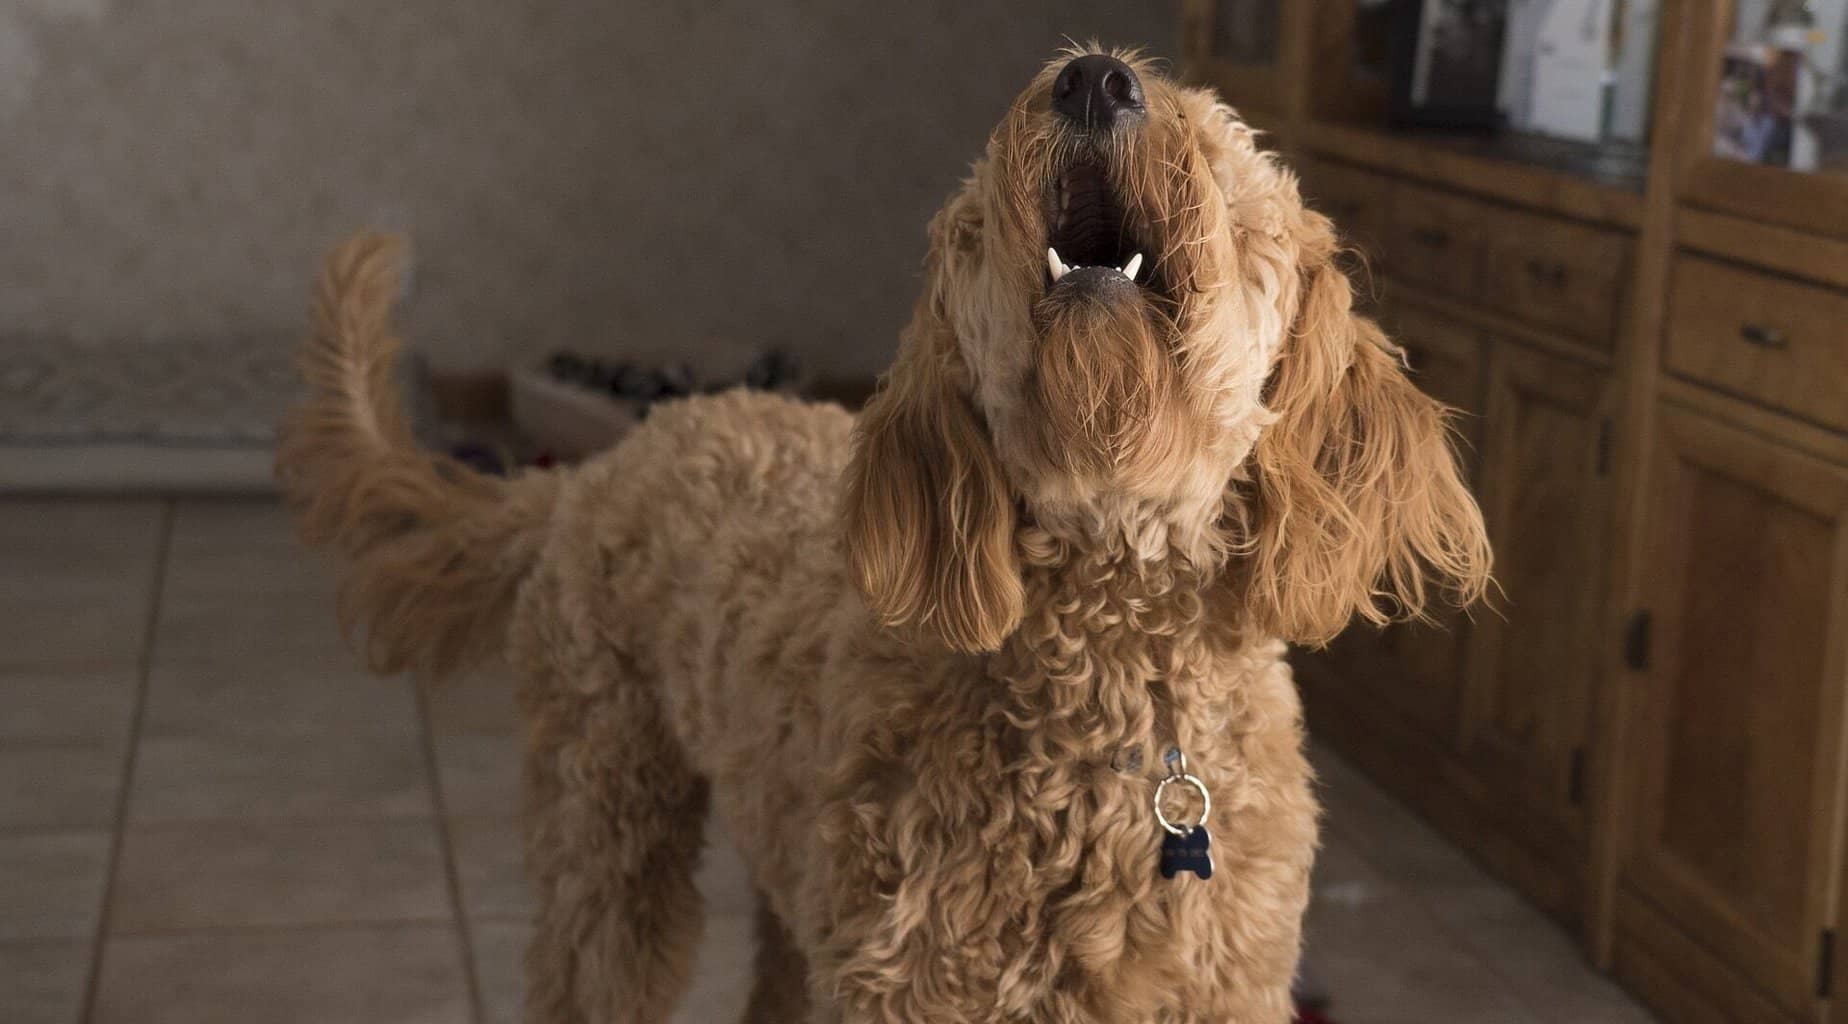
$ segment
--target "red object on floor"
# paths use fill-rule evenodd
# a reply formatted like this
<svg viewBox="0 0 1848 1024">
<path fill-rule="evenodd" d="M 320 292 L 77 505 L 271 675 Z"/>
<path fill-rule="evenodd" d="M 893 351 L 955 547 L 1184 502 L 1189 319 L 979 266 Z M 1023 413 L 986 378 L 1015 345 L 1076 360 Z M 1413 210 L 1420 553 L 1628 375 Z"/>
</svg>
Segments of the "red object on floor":
<svg viewBox="0 0 1848 1024">
<path fill-rule="evenodd" d="M 1333 1020 L 1316 1010 L 1303 1007 L 1299 1005 L 1295 1016 L 1296 1024 L 1336 1024 Z"/>
</svg>

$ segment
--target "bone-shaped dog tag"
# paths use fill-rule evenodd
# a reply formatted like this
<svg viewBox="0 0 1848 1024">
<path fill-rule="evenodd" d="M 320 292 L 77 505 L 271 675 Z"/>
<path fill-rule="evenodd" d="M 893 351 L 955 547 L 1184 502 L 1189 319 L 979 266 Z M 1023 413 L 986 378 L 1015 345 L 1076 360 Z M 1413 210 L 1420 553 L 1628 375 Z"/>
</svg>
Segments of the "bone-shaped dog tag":
<svg viewBox="0 0 1848 1024">
<path fill-rule="evenodd" d="M 1210 834 L 1206 825 L 1211 813 L 1211 797 L 1204 783 L 1198 778 L 1188 773 L 1185 756 L 1176 745 L 1169 750 L 1164 759 L 1170 772 L 1155 788 L 1153 803 L 1154 814 L 1165 834 L 1160 856 L 1160 874 L 1165 879 L 1172 880 L 1182 872 L 1191 872 L 1202 880 L 1210 879 L 1213 869 Z M 1170 821 L 1164 812 L 1163 796 L 1168 786 L 1179 783 L 1196 791 L 1200 799 L 1197 822 L 1191 826 Z"/>
<path fill-rule="evenodd" d="M 1182 836 L 1169 832 L 1165 836 L 1160 855 L 1160 874 L 1165 879 L 1172 880 L 1182 872 L 1191 872 L 1203 880 L 1210 879 L 1213 869 L 1210 834 L 1204 825 L 1198 825 Z"/>
</svg>

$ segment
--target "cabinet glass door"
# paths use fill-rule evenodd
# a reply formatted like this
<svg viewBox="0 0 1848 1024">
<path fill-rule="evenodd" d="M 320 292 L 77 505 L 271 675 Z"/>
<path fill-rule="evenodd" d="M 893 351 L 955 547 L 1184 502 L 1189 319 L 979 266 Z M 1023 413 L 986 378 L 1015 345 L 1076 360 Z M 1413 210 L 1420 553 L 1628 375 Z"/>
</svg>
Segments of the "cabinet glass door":
<svg viewBox="0 0 1848 1024">
<path fill-rule="evenodd" d="M 1807 174 L 1826 174 L 1848 177 L 1848 45 L 1848 0 L 1741 0 L 1735 5 L 1730 33 L 1720 53 L 1720 76 L 1714 100 L 1712 151 L 1715 156 Z"/>
<path fill-rule="evenodd" d="M 1693 89 L 1686 94 L 1692 128 L 1683 154 L 1682 195 L 1695 204 L 1816 233 L 1848 238 L 1848 0 L 1736 0 L 1712 5 L 1693 5 L 1688 16 L 1696 39 Z"/>
<path fill-rule="evenodd" d="M 1214 60 L 1240 65 L 1273 65 L 1277 60 L 1280 5 L 1276 0 L 1214 0 L 1210 52 Z"/>
<path fill-rule="evenodd" d="M 1280 59 L 1284 5 L 1280 0 L 1186 0 L 1184 10 L 1184 45 L 1191 77 L 1214 86 L 1227 101 L 1242 111 L 1279 112 L 1281 104 Z"/>
</svg>

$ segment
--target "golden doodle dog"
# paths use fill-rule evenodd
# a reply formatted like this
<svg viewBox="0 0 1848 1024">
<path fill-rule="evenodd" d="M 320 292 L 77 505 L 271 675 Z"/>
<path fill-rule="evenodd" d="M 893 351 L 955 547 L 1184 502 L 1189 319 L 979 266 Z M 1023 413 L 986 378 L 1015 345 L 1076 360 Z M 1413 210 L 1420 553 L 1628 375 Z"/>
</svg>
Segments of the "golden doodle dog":
<svg viewBox="0 0 1848 1024">
<path fill-rule="evenodd" d="M 372 666 L 438 675 L 505 648 L 518 673 L 525 728 L 526 859 L 541 905 L 529 955 L 526 1017 L 537 1024 L 666 1021 L 685 986 L 702 919 L 693 877 L 709 802 L 739 841 L 761 899 L 759 968 L 746 1019 L 761 1022 L 1287 1022 L 1317 819 L 1285 642 L 1326 642 L 1356 615 L 1375 624 L 1481 594 L 1490 562 L 1478 509 L 1460 480 L 1443 409 L 1409 382 L 1397 349 L 1352 306 L 1330 221 L 1304 208 L 1294 178 L 1214 96 L 1167 81 L 1133 54 L 1072 51 L 1046 66 L 1008 110 L 970 176 L 931 223 L 925 286 L 893 366 L 863 414 L 743 392 L 663 406 L 612 451 L 577 468 L 493 479 L 415 449 L 391 398 L 393 245 L 375 237 L 349 242 L 326 266 L 305 365 L 316 394 L 292 421 L 278 465 L 308 538 L 347 555 L 343 611 L 366 624 Z"/>
</svg>

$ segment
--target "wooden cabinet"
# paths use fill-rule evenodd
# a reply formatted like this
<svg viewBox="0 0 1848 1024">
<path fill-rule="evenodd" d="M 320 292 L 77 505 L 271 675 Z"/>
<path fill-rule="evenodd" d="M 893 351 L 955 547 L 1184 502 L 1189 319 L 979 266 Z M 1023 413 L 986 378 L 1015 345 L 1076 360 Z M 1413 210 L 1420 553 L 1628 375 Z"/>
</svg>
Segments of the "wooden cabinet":
<svg viewBox="0 0 1848 1024">
<path fill-rule="evenodd" d="M 1473 666 L 1464 723 L 1464 757 L 1490 788 L 1516 800 L 1510 810 L 1532 845 L 1561 861 L 1575 861 L 1582 845 L 1584 769 L 1599 651 L 1608 508 L 1608 375 L 1592 367 L 1508 344 L 1497 344 L 1492 355 L 1481 498 L 1496 557 L 1496 576 L 1503 594 L 1494 612 L 1480 616 L 1473 632 Z"/>
<path fill-rule="evenodd" d="M 1496 549 L 1497 598 L 1473 615 L 1448 614 L 1433 624 L 1350 630 L 1325 655 L 1304 657 L 1312 729 L 1341 738 L 1370 733 L 1356 756 L 1387 767 L 1385 782 L 1543 907 L 1568 920 L 1580 917 L 1588 836 L 1585 795 L 1604 606 L 1602 573 L 1608 554 L 1609 472 L 1607 423 L 1613 399 L 1612 376 L 1589 355 L 1577 360 L 1532 349 L 1483 325 L 1422 305 L 1401 289 L 1385 309 L 1384 324 L 1407 352 L 1414 377 L 1427 392 L 1460 410 L 1459 440 Z"/>
<path fill-rule="evenodd" d="M 1840 884 L 1843 690 L 1848 688 L 1848 471 L 1695 413 L 1670 407 L 1659 414 L 1650 515 L 1655 527 L 1648 557 L 1647 637 L 1635 638 L 1641 670 L 1634 728 L 1635 791 L 1621 881 L 1666 922 L 1707 946 L 1736 976 L 1685 979 L 1690 985 L 1750 984 L 1789 1013 L 1808 1019 L 1815 1013 L 1825 934 L 1840 918 L 1831 896 Z M 1649 941 L 1623 933 L 1619 943 Z"/>
<path fill-rule="evenodd" d="M 1361 299 L 1405 348 L 1419 386 L 1466 413 L 1459 423 L 1494 548 L 1498 589 L 1489 606 L 1424 627 L 1358 628 L 1296 661 L 1310 730 L 1583 939 L 1588 953 L 1669 1020 L 1738 1024 L 1848 1024 L 1848 890 L 1848 173 L 1848 89 L 1822 86 L 1847 60 L 1848 5 L 1675 0 L 1627 8 L 1660 26 L 1647 157 L 1520 136 L 1395 132 L 1384 125 L 1379 24 L 1400 6 L 1334 1 L 1281 7 L 1279 57 L 1250 95 L 1282 103 L 1267 136 L 1302 173 L 1303 193 L 1368 259 Z M 1742 108 L 1771 95 L 1753 77 L 1791 71 L 1800 50 L 1815 73 L 1797 107 Z M 1250 76 L 1221 62 L 1200 77 L 1226 87 Z M 1218 0 L 1191 0 L 1193 38 Z M 1755 138 L 1769 149 L 1732 152 Z"/>
<path fill-rule="evenodd" d="M 1403 623 L 1380 630 L 1351 629 L 1332 646 L 1332 656 L 1353 672 L 1369 680 L 1374 693 L 1431 742 L 1451 750 L 1460 738 L 1470 620 L 1460 612 L 1445 612 L 1432 623 Z M 1402 348 L 1419 387 L 1459 411 L 1455 426 L 1473 471 L 1483 415 L 1484 336 L 1479 329 L 1414 304 L 1396 304 L 1385 326 Z"/>
</svg>

